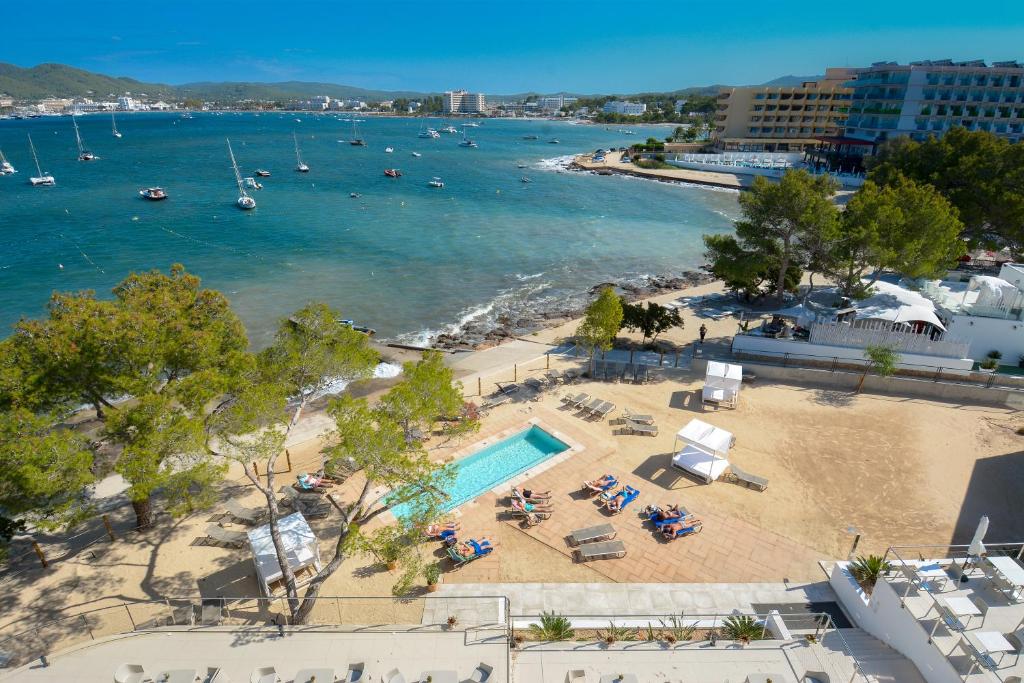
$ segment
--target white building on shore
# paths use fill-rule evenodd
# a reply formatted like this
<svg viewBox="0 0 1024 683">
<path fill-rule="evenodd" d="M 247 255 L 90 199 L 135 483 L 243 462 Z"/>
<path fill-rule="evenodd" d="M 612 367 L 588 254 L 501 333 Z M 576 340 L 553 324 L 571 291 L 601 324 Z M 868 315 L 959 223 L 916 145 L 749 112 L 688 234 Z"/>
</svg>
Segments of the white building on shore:
<svg viewBox="0 0 1024 683">
<path fill-rule="evenodd" d="M 643 103 L 613 100 L 606 103 L 603 107 L 603 112 L 631 116 L 638 116 L 647 112 L 647 105 Z"/>
<path fill-rule="evenodd" d="M 471 93 L 465 90 L 454 90 L 444 92 L 443 97 L 443 108 L 445 113 L 462 113 L 477 114 L 486 111 L 486 99 L 484 94 L 480 93 Z"/>
</svg>

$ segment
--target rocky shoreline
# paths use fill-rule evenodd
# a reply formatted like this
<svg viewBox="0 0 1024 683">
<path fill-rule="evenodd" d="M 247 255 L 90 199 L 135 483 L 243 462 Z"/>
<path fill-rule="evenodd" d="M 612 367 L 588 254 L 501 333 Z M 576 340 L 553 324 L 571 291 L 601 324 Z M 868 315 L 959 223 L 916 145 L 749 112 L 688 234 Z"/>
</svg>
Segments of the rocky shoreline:
<svg viewBox="0 0 1024 683">
<path fill-rule="evenodd" d="M 543 310 L 532 309 L 498 315 L 495 320 L 477 320 L 471 321 L 455 331 L 438 334 L 430 340 L 430 347 L 447 351 L 465 351 L 480 350 L 496 346 L 509 339 L 529 334 L 538 330 L 557 326 L 582 316 L 587 304 L 600 289 L 610 286 L 630 302 L 674 292 L 709 283 L 716 279 L 704 271 L 686 271 L 676 276 L 650 276 L 626 281 L 598 283 L 588 289 L 586 295 Z"/>
</svg>

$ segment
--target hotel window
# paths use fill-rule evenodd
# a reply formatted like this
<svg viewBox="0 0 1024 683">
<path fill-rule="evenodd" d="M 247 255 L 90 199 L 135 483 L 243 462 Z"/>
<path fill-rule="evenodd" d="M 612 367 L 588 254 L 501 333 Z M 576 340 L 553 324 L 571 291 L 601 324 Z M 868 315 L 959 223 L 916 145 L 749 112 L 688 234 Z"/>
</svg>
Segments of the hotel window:
<svg viewBox="0 0 1024 683">
<path fill-rule="evenodd" d="M 816 93 L 809 93 L 805 96 L 807 100 L 815 100 L 819 98 L 819 95 Z"/>
<path fill-rule="evenodd" d="M 755 105 L 752 109 L 756 112 L 760 112 L 764 110 L 764 106 L 762 105 Z"/>
<path fill-rule="evenodd" d="M 777 93 L 770 93 L 767 95 L 767 99 L 772 100 L 777 100 L 779 96 L 778 95 Z"/>
<path fill-rule="evenodd" d="M 1020 76 L 1016 75 L 1009 76 L 1009 83 L 1008 83 L 1010 87 L 1018 87 L 1020 84 Z"/>
<path fill-rule="evenodd" d="M 755 99 L 758 100 L 764 100 L 765 98 L 765 94 L 763 93 L 759 93 L 755 94 Z"/>
</svg>

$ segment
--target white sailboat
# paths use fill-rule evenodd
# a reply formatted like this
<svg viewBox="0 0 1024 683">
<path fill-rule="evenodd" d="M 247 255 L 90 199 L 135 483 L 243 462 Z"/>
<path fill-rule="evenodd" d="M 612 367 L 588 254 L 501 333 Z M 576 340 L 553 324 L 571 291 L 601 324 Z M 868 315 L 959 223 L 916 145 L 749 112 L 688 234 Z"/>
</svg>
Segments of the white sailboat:
<svg viewBox="0 0 1024 683">
<path fill-rule="evenodd" d="M 28 178 L 33 186 L 51 186 L 55 185 L 55 180 L 53 176 L 42 172 L 39 163 L 35 148 L 30 134 L 29 133 L 28 138 L 32 155 L 37 169 L 37 176 Z"/>
<path fill-rule="evenodd" d="M 350 139 L 350 145 L 355 146 L 366 146 L 366 142 L 364 140 L 359 134 L 358 129 L 356 125 L 356 119 L 352 118 L 352 139 Z"/>
<path fill-rule="evenodd" d="M 227 144 L 236 181 L 240 195 L 237 200 L 236 203 L 239 208 L 246 210 L 254 209 L 256 206 L 256 202 L 246 191 L 228 138 Z"/>
<path fill-rule="evenodd" d="M 463 139 L 458 143 L 460 147 L 465 147 L 474 148 L 478 147 L 477 143 L 471 139 L 467 138 L 465 129 L 463 129 L 462 134 Z"/>
<path fill-rule="evenodd" d="M 0 175 L 7 175 L 16 173 L 16 171 L 12 164 L 6 159 L 1 150 L 0 151 Z"/>
<path fill-rule="evenodd" d="M 118 130 L 116 125 L 116 121 L 113 109 L 111 112 L 112 124 L 112 132 L 115 138 L 121 138 L 122 134 Z"/>
<path fill-rule="evenodd" d="M 310 168 L 302 160 L 297 140 L 297 136 L 293 132 L 293 139 L 295 143 L 295 149 L 297 161 L 296 171 L 304 173 L 309 172 Z"/>
<path fill-rule="evenodd" d="M 90 161 L 98 159 L 98 157 L 86 148 L 83 143 L 78 126 L 77 125 L 76 117 L 72 114 L 72 119 L 76 135 L 76 139 L 79 153 L 78 158 L 79 161 Z"/>
</svg>

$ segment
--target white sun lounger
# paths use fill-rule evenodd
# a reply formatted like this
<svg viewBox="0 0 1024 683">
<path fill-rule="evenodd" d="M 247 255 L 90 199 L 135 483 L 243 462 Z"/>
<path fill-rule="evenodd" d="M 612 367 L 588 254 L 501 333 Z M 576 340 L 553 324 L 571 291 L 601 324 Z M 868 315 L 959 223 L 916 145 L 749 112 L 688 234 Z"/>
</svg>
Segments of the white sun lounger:
<svg viewBox="0 0 1024 683">
<path fill-rule="evenodd" d="M 582 411 L 588 413 L 592 412 L 601 406 L 604 402 L 603 399 L 595 398 L 585 405 L 579 406 Z"/>
<path fill-rule="evenodd" d="M 243 505 L 233 498 L 229 498 L 225 503 L 225 507 L 232 518 L 253 525 L 262 524 L 268 515 L 268 510 L 264 508 L 250 508 Z"/>
<path fill-rule="evenodd" d="M 645 414 L 634 414 L 629 408 L 625 408 L 623 411 L 624 418 L 632 422 L 650 425 L 655 423 L 653 416 Z"/>
<path fill-rule="evenodd" d="M 212 539 L 217 542 L 235 548 L 240 548 L 244 545 L 248 538 L 246 533 L 238 531 L 232 531 L 211 522 L 206 528 L 205 532 L 207 537 Z"/>
<path fill-rule="evenodd" d="M 630 419 L 626 419 L 624 426 L 620 429 L 623 433 L 644 435 L 649 436 L 657 436 L 658 432 L 658 427 L 653 424 L 643 424 L 635 422 Z"/>
<path fill-rule="evenodd" d="M 624 557 L 626 553 L 626 548 L 624 542 L 617 540 L 590 543 L 586 543 L 575 549 L 574 552 L 581 561 L 586 561 L 598 559 L 611 559 Z"/>
<path fill-rule="evenodd" d="M 613 539 L 617 532 L 612 524 L 607 523 L 580 529 L 574 530 L 570 533 L 569 537 L 573 545 L 581 545 L 594 542 Z"/>
<path fill-rule="evenodd" d="M 768 485 L 768 479 L 763 477 L 745 472 L 734 463 L 730 463 L 730 471 L 726 473 L 723 477 L 726 481 L 732 481 L 736 483 L 741 484 L 759 491 L 765 491 Z"/>
<path fill-rule="evenodd" d="M 591 411 L 592 414 L 600 420 L 605 419 L 610 413 L 614 411 L 616 407 L 613 403 L 605 401 L 599 406 Z"/>
</svg>

